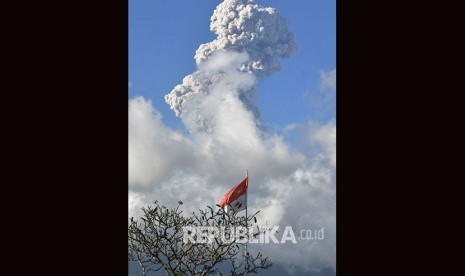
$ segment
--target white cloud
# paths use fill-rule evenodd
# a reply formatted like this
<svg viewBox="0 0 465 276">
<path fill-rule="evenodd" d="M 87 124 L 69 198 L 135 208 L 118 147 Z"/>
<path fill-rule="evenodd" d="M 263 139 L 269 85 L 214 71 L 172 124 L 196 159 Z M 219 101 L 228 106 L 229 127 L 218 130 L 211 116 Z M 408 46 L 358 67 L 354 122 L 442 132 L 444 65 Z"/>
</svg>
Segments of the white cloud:
<svg viewBox="0 0 465 276">
<path fill-rule="evenodd" d="M 310 88 L 302 94 L 302 98 L 312 108 L 316 118 L 318 118 L 321 120 L 327 121 L 335 117 L 336 97 L 336 68 L 328 71 L 322 70 L 319 71 L 319 81 L 317 86 L 313 88 Z"/>
<path fill-rule="evenodd" d="M 129 183 L 135 186 L 146 187 L 152 186 L 154 180 L 161 181 L 165 180 L 172 172 L 174 166 L 186 162 L 190 162 L 185 153 L 191 151 L 189 144 L 181 135 L 164 126 L 161 120 L 161 114 L 153 108 L 151 102 L 146 100 L 141 97 L 137 97 L 129 101 Z"/>
<path fill-rule="evenodd" d="M 247 168 L 250 176 L 249 207 L 250 212 L 260 210 L 259 223 L 264 223 L 281 225 L 282 231 L 286 225 L 291 225 L 296 233 L 302 229 L 325 227 L 325 240 L 316 242 L 306 241 L 293 245 L 262 245 L 258 247 L 276 263 L 307 270 L 312 270 L 335 266 L 335 156 L 335 124 L 320 125 L 313 123 L 301 128 L 307 133 L 307 151 L 295 152 L 279 135 L 264 133 L 257 127 L 251 114 L 232 93 L 228 98 L 224 99 L 227 103 L 218 106 L 214 99 L 203 102 L 204 107 L 215 110 L 217 124 L 213 133 L 193 132 L 185 136 L 162 124 L 160 113 L 154 109 L 150 101 L 139 96 L 129 100 L 129 214 L 137 216 L 137 209 L 156 200 L 173 207 L 180 199 L 185 203 L 183 207 L 186 213 L 217 204 L 224 194 L 244 177 Z"/>
<path fill-rule="evenodd" d="M 336 90 L 336 69 L 334 69 L 327 72 L 323 71 L 320 71 L 320 80 L 321 78 L 320 90 L 323 91 L 335 92 Z"/>
<path fill-rule="evenodd" d="M 310 140 L 316 142 L 324 148 L 326 156 L 330 161 L 333 166 L 336 166 L 336 124 L 334 120 L 323 126 L 315 127 L 311 127 L 312 131 L 309 132 Z"/>
</svg>

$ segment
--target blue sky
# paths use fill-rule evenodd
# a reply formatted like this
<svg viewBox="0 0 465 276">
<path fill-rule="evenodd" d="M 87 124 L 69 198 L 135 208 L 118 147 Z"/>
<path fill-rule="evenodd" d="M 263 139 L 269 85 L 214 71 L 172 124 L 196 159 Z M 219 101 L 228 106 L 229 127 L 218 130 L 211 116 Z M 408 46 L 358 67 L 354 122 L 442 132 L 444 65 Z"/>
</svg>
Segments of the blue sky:
<svg viewBox="0 0 465 276">
<path fill-rule="evenodd" d="M 196 68 L 193 56 L 199 45 L 213 40 L 216 36 L 209 29 L 211 13 L 221 1 L 205 0 L 194 1 L 187 0 L 158 1 L 154 0 L 129 0 L 129 78 L 131 85 L 129 89 L 129 97 L 140 95 L 152 99 L 153 106 L 163 114 L 164 122 L 171 126 L 179 128 L 183 127 L 163 99 L 164 95 L 171 91 L 175 85 L 179 84 L 184 76 L 193 72 Z M 313 119 L 325 121 L 334 116 L 335 109 L 330 109 L 325 113 L 315 109 L 311 102 L 311 95 L 319 90 L 320 70 L 330 71 L 336 67 L 336 26 L 335 1 L 321 0 L 295 0 L 291 1 L 273 0 L 261 0 L 258 4 L 274 7 L 288 22 L 296 37 L 298 49 L 290 58 L 281 60 L 281 71 L 262 79 L 258 86 L 260 91 L 257 104 L 264 124 L 272 128 L 284 126 L 288 124 Z"/>
<path fill-rule="evenodd" d="M 210 31 L 210 19 L 220 0 L 129 0 L 129 86 L 128 90 L 129 114 L 129 212 L 136 217 L 138 208 L 156 200 L 167 205 L 175 205 L 178 200 L 185 202 L 184 207 L 196 210 L 218 202 L 224 193 L 241 179 L 246 168 L 251 172 L 248 208 L 261 211 L 259 221 L 282 226 L 289 225 L 296 230 L 325 227 L 327 239 L 322 243 L 261 247 L 275 265 L 272 269 L 258 275 L 294 275 L 287 269 L 292 268 L 296 275 L 334 276 L 335 262 L 335 116 L 336 24 L 336 0 L 256 0 L 256 4 L 274 8 L 286 19 L 295 38 L 297 49 L 289 58 L 280 59 L 281 70 L 258 80 L 258 95 L 255 104 L 259 111 L 265 135 L 253 124 L 243 108 L 233 112 L 224 107 L 209 103 L 223 117 L 217 116 L 218 125 L 213 133 L 189 132 L 192 122 L 178 118 L 163 98 L 187 76 L 198 70 L 193 56 L 199 45 L 214 40 L 217 36 Z"/>
</svg>

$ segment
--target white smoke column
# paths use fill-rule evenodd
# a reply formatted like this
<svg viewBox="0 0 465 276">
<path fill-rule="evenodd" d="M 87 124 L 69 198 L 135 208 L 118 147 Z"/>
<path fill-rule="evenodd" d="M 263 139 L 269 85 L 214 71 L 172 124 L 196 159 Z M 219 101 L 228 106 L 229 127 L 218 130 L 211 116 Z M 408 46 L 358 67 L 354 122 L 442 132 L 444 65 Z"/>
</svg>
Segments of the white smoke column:
<svg viewBox="0 0 465 276">
<path fill-rule="evenodd" d="M 222 94 L 229 94 L 240 99 L 243 105 L 258 118 L 258 112 L 254 105 L 256 89 L 254 89 L 256 78 L 268 75 L 280 69 L 278 58 L 289 57 L 296 48 L 293 34 L 289 29 L 287 23 L 277 12 L 274 8 L 260 6 L 249 0 L 226 0 L 217 6 L 211 18 L 210 30 L 217 34 L 217 38 L 211 42 L 200 45 L 196 52 L 195 59 L 199 70 L 185 77 L 182 84 L 176 86 L 170 93 L 165 96 L 165 100 L 191 131 L 214 132 L 216 123 L 213 109 L 207 115 L 200 105 L 206 100 L 205 96 L 212 94 L 216 84 L 225 81 L 230 84 L 230 91 L 217 91 L 215 99 L 219 100 L 218 104 L 222 103 Z M 213 59 L 216 59 L 207 66 L 202 65 Z"/>
</svg>

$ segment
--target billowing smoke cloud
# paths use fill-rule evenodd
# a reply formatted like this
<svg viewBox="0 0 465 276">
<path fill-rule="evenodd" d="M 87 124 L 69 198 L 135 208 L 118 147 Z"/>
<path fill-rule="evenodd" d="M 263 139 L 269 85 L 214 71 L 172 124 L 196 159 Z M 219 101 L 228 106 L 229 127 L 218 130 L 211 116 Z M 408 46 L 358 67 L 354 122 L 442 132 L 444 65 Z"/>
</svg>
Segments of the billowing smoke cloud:
<svg viewBox="0 0 465 276">
<path fill-rule="evenodd" d="M 218 203 L 223 195 L 244 177 L 245 169 L 249 170 L 250 181 L 249 194 L 249 212 L 260 210 L 258 223 L 262 225 L 280 225 L 280 234 L 286 225 L 292 226 L 297 236 L 301 230 L 324 228 L 324 241 L 300 241 L 296 244 L 288 243 L 284 244 L 250 245 L 250 250 L 259 250 L 270 257 L 275 264 L 301 271 L 311 271 L 329 267 L 335 269 L 335 130 L 334 120 L 324 126 L 313 122 L 294 128 L 293 134 L 306 137 L 306 147 L 300 151 L 293 150 L 279 135 L 262 133 L 254 123 L 253 116 L 243 106 L 231 113 L 225 111 L 221 124 L 214 133 L 197 132 L 184 136 L 163 125 L 161 114 L 154 109 L 150 101 L 140 97 L 129 100 L 129 211 L 131 216 L 138 216 L 139 208 L 156 200 L 168 206 L 175 206 L 180 199 L 184 202 L 183 209 L 186 213 Z"/>
<path fill-rule="evenodd" d="M 296 47 L 294 40 L 294 36 L 290 31 L 287 24 L 283 18 L 278 14 L 274 8 L 259 6 L 252 1 L 242 0 L 226 0 L 217 7 L 213 14 L 210 27 L 211 31 L 218 35 L 217 39 L 209 43 L 202 44 L 196 52 L 195 58 L 198 65 L 206 60 L 214 53 L 218 51 L 232 51 L 241 52 L 245 51 L 249 54 L 249 58 L 240 66 L 240 70 L 246 72 L 251 72 L 258 75 L 265 75 L 277 70 L 279 70 L 278 58 L 289 57 Z"/>
<path fill-rule="evenodd" d="M 257 78 L 267 75 L 280 69 L 278 58 L 289 57 L 296 48 L 294 36 L 290 31 L 286 22 L 273 8 L 259 6 L 252 1 L 242 0 L 224 0 L 215 10 L 211 19 L 210 30 L 218 35 L 216 39 L 211 42 L 200 45 L 196 52 L 195 59 L 199 70 L 185 77 L 182 84 L 178 85 L 164 98 L 178 116 L 182 117 L 188 128 L 193 131 L 200 131 L 213 132 L 216 124 L 212 116 L 213 110 L 208 113 L 202 108 L 202 104 L 205 100 L 205 96 L 213 94 L 213 100 L 222 105 L 223 98 L 229 93 L 234 93 L 240 100 L 242 104 L 258 118 L 258 111 L 254 105 L 256 90 L 254 86 Z M 238 76 L 246 80 L 237 80 Z"/>
<path fill-rule="evenodd" d="M 297 236 L 303 230 L 325 228 L 325 239 L 320 241 L 300 241 L 296 244 L 284 244 L 250 245 L 251 250 L 260 250 L 276 264 L 305 271 L 317 270 L 327 267 L 335 267 L 335 127 L 334 120 L 324 126 L 311 121 L 306 125 L 295 127 L 292 134 L 306 136 L 305 148 L 297 152 L 278 135 L 263 133 L 254 123 L 252 114 L 244 107 L 237 106 L 235 112 L 225 112 L 214 133 L 196 132 L 184 136 L 163 125 L 161 114 L 154 109 L 150 101 L 140 97 L 129 100 L 129 211 L 131 216 L 138 216 L 139 208 L 156 200 L 168 206 L 175 206 L 180 199 L 184 202 L 183 208 L 186 213 L 218 203 L 223 195 L 244 177 L 245 169 L 249 170 L 250 181 L 249 194 L 249 212 L 260 210 L 258 218 L 261 225 L 280 225 L 280 234 L 286 225 L 292 226 Z M 213 107 L 216 103 L 205 104 L 205 108 Z"/>
<path fill-rule="evenodd" d="M 249 169 L 249 212 L 260 210 L 259 224 L 280 225 L 281 234 L 287 224 L 291 226 L 298 235 L 301 229 L 324 229 L 324 240 L 310 241 L 300 241 L 296 244 L 286 244 L 250 245 L 250 250 L 260 250 L 275 263 L 289 269 L 295 268 L 301 272 L 330 268 L 335 269 L 335 120 L 323 125 L 313 122 L 303 125 L 294 124 L 286 128 L 291 134 L 304 136 L 305 143 L 299 147 L 287 144 L 283 137 L 260 129 L 260 120 L 254 102 L 257 91 L 256 84 L 259 79 L 279 69 L 279 58 L 288 57 L 296 48 L 293 36 L 284 20 L 274 9 L 258 6 L 251 1 L 226 0 L 216 8 L 212 17 L 211 28 L 218 36 L 214 41 L 200 46 L 195 55 L 198 70 L 184 78 L 183 83 L 176 87 L 164 98 L 191 132 L 187 135 L 173 130 L 163 124 L 161 115 L 153 106 L 150 100 L 139 97 L 129 99 L 129 216 L 138 216 L 140 208 L 156 200 L 168 206 L 175 206 L 179 200 L 184 201 L 183 210 L 187 213 L 207 206 L 214 206 L 230 188 L 244 178 L 245 170 Z M 320 76 L 326 88 L 335 90 L 334 79 L 325 74 Z"/>
</svg>

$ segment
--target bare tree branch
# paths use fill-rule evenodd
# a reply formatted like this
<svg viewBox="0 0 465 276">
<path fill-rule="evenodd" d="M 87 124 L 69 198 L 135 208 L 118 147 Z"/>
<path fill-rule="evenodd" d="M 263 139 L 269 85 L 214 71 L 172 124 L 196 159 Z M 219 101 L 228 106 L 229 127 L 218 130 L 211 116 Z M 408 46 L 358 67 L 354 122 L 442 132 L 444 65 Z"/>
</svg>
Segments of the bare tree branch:
<svg viewBox="0 0 465 276">
<path fill-rule="evenodd" d="M 220 209 L 216 211 L 209 206 L 204 210 L 199 210 L 199 214 L 193 213 L 190 217 L 182 216 L 181 201 L 176 208 L 171 209 L 160 205 L 155 201 L 153 205 L 142 208 L 143 214 L 139 221 L 131 217 L 128 229 L 128 260 L 137 262 L 141 268 L 141 276 L 148 276 L 150 272 L 156 272 L 162 269 L 170 276 L 185 275 L 196 275 L 203 276 L 215 271 L 219 263 L 228 263 L 230 268 L 229 275 L 242 275 L 246 273 L 256 273 L 261 269 L 268 269 L 271 265 L 267 257 L 263 257 L 261 253 L 243 255 L 239 242 L 234 238 L 228 242 L 215 235 L 212 242 L 202 243 L 187 241 L 183 241 L 184 227 L 210 226 L 223 229 L 227 232 L 238 226 L 244 227 L 256 224 L 256 213 L 248 217 L 238 216 L 234 213 L 227 213 Z M 257 225 L 258 233 L 254 233 L 254 237 L 261 233 Z M 226 232 L 221 234 L 226 236 Z"/>
</svg>

